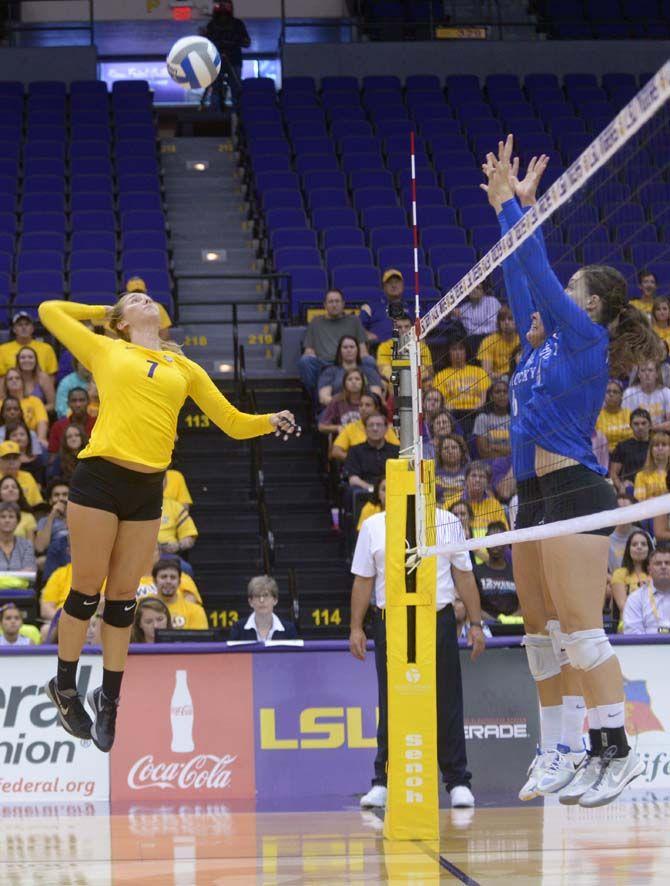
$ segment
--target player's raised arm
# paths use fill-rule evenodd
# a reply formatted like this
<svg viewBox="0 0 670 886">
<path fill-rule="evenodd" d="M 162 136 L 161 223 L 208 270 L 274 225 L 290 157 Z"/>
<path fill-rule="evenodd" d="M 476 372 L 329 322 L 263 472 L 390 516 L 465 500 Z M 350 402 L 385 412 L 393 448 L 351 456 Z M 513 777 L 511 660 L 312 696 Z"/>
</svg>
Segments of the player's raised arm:
<svg viewBox="0 0 670 886">
<path fill-rule="evenodd" d="M 55 300 L 41 303 L 38 310 L 41 323 L 47 329 L 88 369 L 94 356 L 109 346 L 111 340 L 105 336 L 96 334 L 83 325 L 83 321 L 104 321 L 108 315 L 108 307 L 99 305 L 94 306 L 65 301 Z"/>
<path fill-rule="evenodd" d="M 297 430 L 293 416 L 288 410 L 276 413 L 255 415 L 242 412 L 232 405 L 216 386 L 204 370 L 195 363 L 191 363 L 191 379 L 189 394 L 206 415 L 223 431 L 232 438 L 242 440 L 277 432 L 289 434 Z"/>
</svg>

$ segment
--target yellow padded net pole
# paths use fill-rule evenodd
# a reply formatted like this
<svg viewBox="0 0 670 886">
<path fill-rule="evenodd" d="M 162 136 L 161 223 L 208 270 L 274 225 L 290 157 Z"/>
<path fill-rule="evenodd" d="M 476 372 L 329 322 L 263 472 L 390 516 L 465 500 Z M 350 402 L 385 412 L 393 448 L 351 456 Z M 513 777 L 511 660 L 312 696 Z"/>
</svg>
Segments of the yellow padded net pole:
<svg viewBox="0 0 670 886">
<path fill-rule="evenodd" d="M 406 548 L 416 546 L 414 499 L 417 492 L 414 468 L 409 459 L 389 460 L 386 465 L 386 551 L 385 555 L 388 694 L 388 795 L 383 835 L 390 840 L 437 840 L 439 835 L 436 688 L 436 561 L 434 557 L 423 559 L 412 574 L 406 571 Z M 429 476 L 424 474 L 424 488 L 434 489 Z M 434 497 L 428 495 L 426 506 L 434 508 Z M 432 472 L 432 462 L 423 465 L 425 471 Z M 427 526 L 436 525 L 433 514 Z"/>
</svg>

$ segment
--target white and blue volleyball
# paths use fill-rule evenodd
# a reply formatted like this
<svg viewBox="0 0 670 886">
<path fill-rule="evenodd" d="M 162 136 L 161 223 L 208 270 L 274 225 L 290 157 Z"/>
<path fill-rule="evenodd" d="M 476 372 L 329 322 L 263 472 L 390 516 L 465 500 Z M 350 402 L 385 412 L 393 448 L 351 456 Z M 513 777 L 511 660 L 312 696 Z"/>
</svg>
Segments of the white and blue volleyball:
<svg viewBox="0 0 670 886">
<path fill-rule="evenodd" d="M 221 66 L 221 60 L 219 52 L 213 43 L 205 37 L 193 35 L 185 37 L 176 42 L 171 49 L 166 59 L 168 72 L 172 79 L 185 88 L 196 89 L 204 89 L 211 85 L 218 76 Z"/>
</svg>

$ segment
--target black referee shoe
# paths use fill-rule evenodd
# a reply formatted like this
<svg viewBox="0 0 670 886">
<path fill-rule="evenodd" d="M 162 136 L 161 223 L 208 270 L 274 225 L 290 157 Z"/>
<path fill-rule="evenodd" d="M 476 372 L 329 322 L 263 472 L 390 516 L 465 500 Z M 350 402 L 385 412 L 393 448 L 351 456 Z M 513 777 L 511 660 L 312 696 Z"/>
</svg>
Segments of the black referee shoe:
<svg viewBox="0 0 670 886">
<path fill-rule="evenodd" d="M 91 727 L 91 738 L 98 749 L 106 753 L 110 751 L 114 742 L 117 711 L 119 701 L 110 699 L 102 691 L 101 686 L 87 694 L 87 700 L 89 705 L 95 713 L 95 719 Z"/>
<path fill-rule="evenodd" d="M 85 709 L 81 698 L 75 689 L 59 690 L 57 686 L 57 681 L 54 676 L 44 687 L 46 694 L 56 708 L 59 722 L 66 731 L 75 737 L 86 740 L 91 740 L 91 733 L 92 721 Z"/>
</svg>

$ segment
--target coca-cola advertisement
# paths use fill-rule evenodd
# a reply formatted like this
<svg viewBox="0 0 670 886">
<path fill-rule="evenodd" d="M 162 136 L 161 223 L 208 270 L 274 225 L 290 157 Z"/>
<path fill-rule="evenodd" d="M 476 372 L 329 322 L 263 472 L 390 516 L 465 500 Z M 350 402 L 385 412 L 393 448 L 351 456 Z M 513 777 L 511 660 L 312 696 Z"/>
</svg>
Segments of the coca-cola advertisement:
<svg viewBox="0 0 670 886">
<path fill-rule="evenodd" d="M 117 726 L 117 735 L 111 759 L 111 788 L 113 801 L 145 802 L 156 798 L 169 802 L 200 798 L 213 799 L 246 799 L 255 796 L 251 657 L 244 655 L 204 655 L 135 656 L 129 657 Z"/>
</svg>

